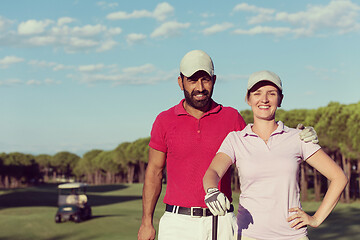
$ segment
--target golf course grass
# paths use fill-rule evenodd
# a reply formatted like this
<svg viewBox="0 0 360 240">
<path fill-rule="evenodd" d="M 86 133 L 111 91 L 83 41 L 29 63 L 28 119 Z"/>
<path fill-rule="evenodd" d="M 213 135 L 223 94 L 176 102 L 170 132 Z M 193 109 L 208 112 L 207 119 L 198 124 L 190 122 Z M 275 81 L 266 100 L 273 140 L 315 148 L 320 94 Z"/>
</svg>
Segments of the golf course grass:
<svg viewBox="0 0 360 240">
<path fill-rule="evenodd" d="M 93 219 L 79 223 L 69 222 L 55 223 L 54 218 L 57 208 L 57 184 L 45 184 L 40 186 L 11 190 L 0 189 L 0 240 L 26 240 L 35 239 L 39 240 L 46 239 L 58 240 L 69 239 L 111 239 L 132 240 L 136 239 L 138 228 L 141 222 L 142 206 L 141 198 L 142 188 L 142 184 L 134 184 L 130 185 L 124 184 L 113 185 L 91 186 L 88 189 L 88 193 L 89 201 L 92 207 Z M 345 204 L 339 203 L 334 211 L 318 229 L 309 228 L 309 236 L 311 240 L 349 240 L 360 239 L 360 202 L 354 202 L 350 204 Z M 163 190 L 154 217 L 154 223 L 157 228 L 161 216 L 164 210 L 164 205 L 162 199 L 165 191 Z M 320 204 L 316 202 L 305 202 L 302 207 L 310 213 L 315 211 Z M 234 207 L 237 203 L 238 193 L 234 193 Z"/>
</svg>

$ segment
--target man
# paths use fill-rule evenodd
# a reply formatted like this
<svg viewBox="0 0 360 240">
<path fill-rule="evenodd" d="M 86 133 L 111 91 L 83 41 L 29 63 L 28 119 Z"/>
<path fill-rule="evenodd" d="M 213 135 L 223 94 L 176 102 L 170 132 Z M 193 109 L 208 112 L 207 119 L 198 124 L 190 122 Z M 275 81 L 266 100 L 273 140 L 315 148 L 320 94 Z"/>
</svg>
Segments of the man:
<svg viewBox="0 0 360 240">
<path fill-rule="evenodd" d="M 185 97 L 179 104 L 159 114 L 152 127 L 149 154 L 149 158 L 143 190 L 143 211 L 142 222 L 138 234 L 138 240 L 144 240 L 155 239 L 155 230 L 153 226 L 153 213 L 161 191 L 162 183 L 162 173 L 166 163 L 167 173 L 167 187 L 164 199 L 166 210 L 159 223 L 159 240 L 186 239 L 211 239 L 212 215 L 204 201 L 205 194 L 202 183 L 203 176 L 222 142 L 229 132 L 242 130 L 246 124 L 238 111 L 230 107 L 225 107 L 213 101 L 212 96 L 216 77 L 212 60 L 206 53 L 200 50 L 194 50 L 187 53 L 180 62 L 180 75 L 178 79 L 178 83 Z M 237 230 L 235 214 L 231 205 L 224 216 L 219 216 L 219 224 L 218 239 L 232 239 L 233 235 Z M 218 188 L 232 202 L 231 191 L 230 172 L 228 171 L 219 183 Z M 314 137 L 314 133 L 310 131 L 310 135 Z"/>
</svg>

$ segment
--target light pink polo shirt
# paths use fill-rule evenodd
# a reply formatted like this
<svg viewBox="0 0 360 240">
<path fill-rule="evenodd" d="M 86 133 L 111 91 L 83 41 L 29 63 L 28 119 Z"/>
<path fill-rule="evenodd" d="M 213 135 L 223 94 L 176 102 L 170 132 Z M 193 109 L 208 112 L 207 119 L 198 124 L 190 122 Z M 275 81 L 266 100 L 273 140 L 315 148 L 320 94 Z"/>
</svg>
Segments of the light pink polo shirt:
<svg viewBox="0 0 360 240">
<path fill-rule="evenodd" d="M 166 193 L 164 199 L 164 203 L 185 207 L 200 207 L 207 208 L 204 199 L 205 193 L 202 180 L 204 175 L 221 144 L 229 132 L 242 130 L 246 125 L 243 119 L 235 108 L 228 107 L 224 107 L 212 101 L 211 110 L 207 112 L 199 119 L 197 119 L 186 112 L 183 106 L 184 99 L 179 104 L 159 114 L 153 125 L 149 146 L 159 151 L 166 153 L 167 185 Z M 231 201 L 231 180 L 229 171 L 223 178 L 218 187 L 228 196 Z"/>
<path fill-rule="evenodd" d="M 287 127 L 279 120 L 278 127 L 272 134 L 269 139 L 267 144 L 251 130 L 252 124 L 247 125 L 245 129 L 241 131 L 231 132 L 225 139 L 218 152 L 222 152 L 228 155 L 236 164 L 239 174 L 241 189 L 238 216 L 239 235 L 243 235 L 249 237 L 257 239 L 295 240 L 300 238 L 306 236 L 306 227 L 298 230 L 292 229 L 286 219 L 289 217 L 289 209 L 293 207 L 301 207 L 300 200 L 299 175 L 299 164 L 320 149 L 319 145 L 311 143 L 306 143 L 300 140 L 299 135 L 300 130 Z"/>
</svg>

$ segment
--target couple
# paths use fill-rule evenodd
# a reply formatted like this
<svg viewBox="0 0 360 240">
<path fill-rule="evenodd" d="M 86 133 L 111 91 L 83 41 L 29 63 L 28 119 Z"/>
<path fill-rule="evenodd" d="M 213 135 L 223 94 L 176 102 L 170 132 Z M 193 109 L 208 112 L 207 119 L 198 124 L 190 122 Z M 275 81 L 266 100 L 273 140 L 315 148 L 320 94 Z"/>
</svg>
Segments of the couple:
<svg viewBox="0 0 360 240">
<path fill-rule="evenodd" d="M 299 239 L 306 238 L 306 225 L 317 227 L 328 215 L 334 207 L 347 181 L 341 169 L 316 145 L 317 137 L 312 128 L 307 128 L 301 132 L 287 127 L 280 122 L 275 122 L 275 113 L 283 98 L 281 80 L 275 73 L 263 71 L 252 74 L 249 79 L 246 99 L 254 114 L 254 124 L 246 126 L 244 120 L 235 109 L 215 103 L 211 97 L 216 79 L 212 59 L 204 52 L 197 49 L 186 54 L 181 61 L 178 83 L 185 97 L 179 104 L 159 114 L 152 127 L 148 163 L 143 191 L 143 211 L 142 222 L 138 234 L 138 239 L 155 239 L 155 230 L 153 226 L 153 214 L 162 186 L 162 172 L 166 164 L 168 180 L 164 201 L 166 205 L 165 214 L 160 218 L 158 239 L 211 239 L 211 215 L 220 215 L 219 224 L 218 239 Z M 332 181 L 327 193 L 317 212 L 312 217 L 302 211 L 299 200 L 298 168 L 301 160 L 305 160 Z M 241 192 L 237 220 L 233 211 L 229 168 L 232 163 L 236 164 L 240 176 Z"/>
</svg>

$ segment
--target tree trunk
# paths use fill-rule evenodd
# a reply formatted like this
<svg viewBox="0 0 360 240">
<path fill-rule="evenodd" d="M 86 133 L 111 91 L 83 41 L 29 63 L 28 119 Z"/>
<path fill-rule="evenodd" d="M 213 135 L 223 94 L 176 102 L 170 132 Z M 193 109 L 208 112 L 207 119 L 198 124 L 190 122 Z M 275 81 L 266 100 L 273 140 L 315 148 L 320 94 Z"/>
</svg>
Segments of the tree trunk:
<svg viewBox="0 0 360 240">
<path fill-rule="evenodd" d="M 304 161 L 300 166 L 301 170 L 300 168 L 301 179 L 300 181 L 301 195 L 301 201 L 308 201 L 308 180 L 307 171 L 308 167 L 306 163 Z"/>
<path fill-rule="evenodd" d="M 96 170 L 95 175 L 95 185 L 100 185 L 101 183 L 101 174 L 100 170 Z"/>
<path fill-rule="evenodd" d="M 106 171 L 106 184 L 111 184 L 112 182 L 112 174 L 109 170 L 107 173 Z"/>
<path fill-rule="evenodd" d="M 58 172 L 54 171 L 53 172 L 52 182 L 57 182 L 57 173 Z"/>
<path fill-rule="evenodd" d="M 144 183 L 145 177 L 145 164 L 146 166 L 145 162 L 141 161 L 139 161 L 139 183 Z"/>
<path fill-rule="evenodd" d="M 130 163 L 128 165 L 127 180 L 128 183 L 131 184 L 133 183 L 135 172 L 135 165 Z"/>
<path fill-rule="evenodd" d="M 5 188 L 10 188 L 10 183 L 9 176 L 7 175 L 5 175 L 4 180 L 4 184 Z"/>
<path fill-rule="evenodd" d="M 233 169 L 231 176 L 232 180 L 233 188 L 234 186 L 234 191 L 240 191 L 240 185 L 238 172 L 237 167 L 233 165 L 235 167 L 232 167 Z"/>
<path fill-rule="evenodd" d="M 357 166 L 358 180 L 359 178 L 358 185 L 358 193 L 356 197 L 360 198 L 360 159 L 358 159 L 357 162 Z"/>
<path fill-rule="evenodd" d="M 315 197 L 315 201 L 321 201 L 321 174 L 319 174 L 319 173 L 316 169 L 312 169 L 314 170 L 314 187 Z"/>
<path fill-rule="evenodd" d="M 45 167 L 44 180 L 44 182 L 48 183 L 49 181 L 49 168 L 47 167 Z"/>
<path fill-rule="evenodd" d="M 351 167 L 349 159 L 342 155 L 342 160 L 344 172 L 346 176 L 349 180 L 350 183 Z M 346 203 L 350 203 L 350 184 L 347 184 L 345 188 L 345 201 Z"/>
</svg>

